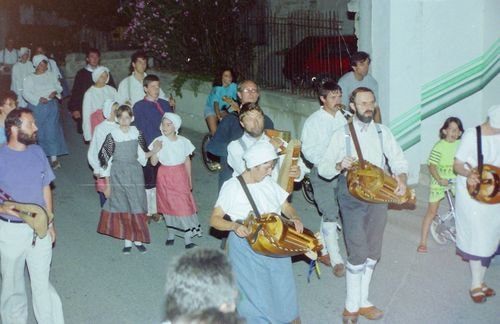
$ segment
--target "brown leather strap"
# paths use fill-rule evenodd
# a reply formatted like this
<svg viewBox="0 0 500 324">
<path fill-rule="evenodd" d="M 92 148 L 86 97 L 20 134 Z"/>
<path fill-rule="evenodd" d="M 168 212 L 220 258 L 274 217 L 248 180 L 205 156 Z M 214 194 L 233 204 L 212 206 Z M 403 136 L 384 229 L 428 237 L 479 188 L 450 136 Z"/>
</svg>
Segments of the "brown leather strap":
<svg viewBox="0 0 500 324">
<path fill-rule="evenodd" d="M 359 160 L 361 165 L 365 164 L 364 163 L 364 160 L 359 143 L 356 132 L 354 127 L 353 122 L 351 122 L 348 124 L 351 135 L 356 151 Z"/>
</svg>

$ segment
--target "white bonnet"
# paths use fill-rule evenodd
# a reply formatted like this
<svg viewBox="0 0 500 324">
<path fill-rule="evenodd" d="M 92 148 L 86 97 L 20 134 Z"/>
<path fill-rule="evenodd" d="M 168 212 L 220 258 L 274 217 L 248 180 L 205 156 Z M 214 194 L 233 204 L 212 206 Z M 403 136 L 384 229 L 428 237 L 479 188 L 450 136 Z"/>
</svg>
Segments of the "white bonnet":
<svg viewBox="0 0 500 324">
<path fill-rule="evenodd" d="M 30 54 L 30 52 L 31 52 L 29 48 L 25 47 L 22 47 L 20 48 L 18 53 L 19 57 L 21 57 L 26 54 Z"/>
<path fill-rule="evenodd" d="M 244 161 L 246 162 L 246 166 L 248 169 L 278 158 L 276 151 L 272 144 L 268 142 L 259 141 L 246 150 L 243 156 Z"/>
<path fill-rule="evenodd" d="M 43 61 L 49 62 L 49 60 L 45 55 L 41 54 L 38 54 L 34 56 L 32 60 L 33 64 L 34 67 L 37 68 L 39 64 Z"/>
<path fill-rule="evenodd" d="M 94 83 L 95 83 L 104 72 L 108 73 L 108 78 L 106 81 L 107 84 L 109 80 L 109 70 L 107 67 L 103 66 L 98 66 L 92 73 L 92 79 Z"/>
<path fill-rule="evenodd" d="M 103 104 L 103 108 L 102 111 L 105 118 L 107 119 L 110 117 L 112 110 L 114 104 L 117 103 L 115 100 L 110 99 L 106 99 Z"/>
<path fill-rule="evenodd" d="M 173 124 L 175 129 L 175 132 L 178 133 L 180 126 L 181 128 L 182 121 L 181 117 L 177 114 L 169 112 L 166 113 L 165 112 L 162 118 L 162 122 L 166 119 L 170 120 Z M 160 130 L 162 130 L 162 126 L 160 124 Z"/>
</svg>

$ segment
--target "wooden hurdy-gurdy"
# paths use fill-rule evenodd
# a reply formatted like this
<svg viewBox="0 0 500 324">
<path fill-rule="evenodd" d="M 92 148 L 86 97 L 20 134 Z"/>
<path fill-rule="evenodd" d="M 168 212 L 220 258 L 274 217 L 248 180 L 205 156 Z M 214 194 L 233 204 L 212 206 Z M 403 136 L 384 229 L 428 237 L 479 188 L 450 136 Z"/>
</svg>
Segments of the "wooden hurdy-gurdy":
<svg viewBox="0 0 500 324">
<path fill-rule="evenodd" d="M 395 191 L 398 185 L 396 180 L 379 167 L 365 160 L 364 160 L 356 133 L 351 121 L 348 125 L 356 151 L 358 159 L 347 172 L 347 183 L 349 192 L 355 197 L 361 200 L 372 203 L 390 203 L 399 205 L 406 204 L 410 207 L 414 207 L 416 202 L 416 198 L 414 189 L 407 188 L 405 193 L 401 196 L 397 195 Z"/>
<path fill-rule="evenodd" d="M 314 233 L 305 227 L 303 233 L 298 233 L 294 226 L 293 222 L 283 219 L 280 215 L 273 213 L 262 214 L 258 219 L 252 211 L 243 224 L 249 228 L 252 233 L 246 238 L 252 249 L 256 252 L 267 256 L 278 257 L 289 257 L 304 254 L 315 261 L 322 248 L 322 246 Z"/>
<path fill-rule="evenodd" d="M 396 195 L 394 191 L 397 187 L 397 181 L 390 175 L 380 168 L 367 161 L 356 161 L 348 172 L 347 177 L 348 191 L 355 197 L 361 200 L 372 203 L 391 203 L 400 205 L 406 203 L 411 204 L 415 204 L 416 201 L 414 189 L 407 189 L 403 196 Z"/>
<path fill-rule="evenodd" d="M 500 203 L 500 168 L 497 167 L 490 164 L 482 164 L 482 172 L 480 175 L 478 169 L 479 168 L 474 168 L 470 171 L 479 174 L 479 184 L 475 185 L 471 185 L 467 184 L 467 188 L 469 193 L 471 197 L 478 201 L 488 204 L 495 204 Z"/>
</svg>

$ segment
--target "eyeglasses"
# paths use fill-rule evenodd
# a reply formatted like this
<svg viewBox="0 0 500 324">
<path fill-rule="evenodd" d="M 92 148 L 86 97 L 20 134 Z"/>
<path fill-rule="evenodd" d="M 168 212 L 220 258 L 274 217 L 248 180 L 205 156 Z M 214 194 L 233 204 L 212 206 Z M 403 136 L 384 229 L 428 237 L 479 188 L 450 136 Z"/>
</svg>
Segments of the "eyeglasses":
<svg viewBox="0 0 500 324">
<path fill-rule="evenodd" d="M 245 88 L 247 89 L 243 89 L 242 92 L 247 93 L 257 93 L 259 92 L 258 89 L 253 89 Z"/>
</svg>

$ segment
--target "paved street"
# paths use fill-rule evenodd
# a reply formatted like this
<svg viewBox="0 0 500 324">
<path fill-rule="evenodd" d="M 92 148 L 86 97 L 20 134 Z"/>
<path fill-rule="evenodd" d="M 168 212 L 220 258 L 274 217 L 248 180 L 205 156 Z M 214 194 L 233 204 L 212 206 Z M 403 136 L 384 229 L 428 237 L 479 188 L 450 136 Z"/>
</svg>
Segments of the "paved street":
<svg viewBox="0 0 500 324">
<path fill-rule="evenodd" d="M 58 238 L 54 253 L 51 278 L 62 299 L 66 322 L 71 324 L 88 323 L 160 323 L 163 319 L 163 294 L 167 265 L 171 258 L 185 251 L 182 237 L 177 238 L 174 247 L 165 247 L 166 232 L 164 224 L 154 223 L 150 226 L 152 241 L 145 256 L 133 250 L 131 255 L 121 254 L 122 241 L 96 234 L 99 211 L 98 197 L 94 190 L 92 175 L 86 163 L 86 146 L 75 132 L 68 115 L 64 113 L 66 134 L 71 153 L 61 159 L 62 168 L 56 171 L 54 198 Z M 500 296 L 490 298 L 484 305 L 473 305 L 468 294 L 470 279 L 468 264 L 455 255 L 454 245 L 437 246 L 430 237 L 428 255 L 420 255 L 415 252 L 419 238 L 420 223 L 426 208 L 427 189 L 422 186 L 417 186 L 418 207 L 413 211 L 391 211 L 386 229 L 382 257 L 374 273 L 371 288 L 371 301 L 386 312 L 380 323 L 499 323 L 500 313 Z M 345 280 L 336 278 L 323 266 L 320 279 L 313 275 L 308 284 L 307 277 L 308 264 L 302 261 L 294 262 L 295 281 L 300 299 L 302 322 L 306 324 L 327 323 L 340 323 L 345 295 Z M 209 173 L 202 165 L 199 154 L 202 135 L 183 128 L 182 134 L 192 140 L 197 148 L 193 163 L 193 190 L 199 209 L 199 218 L 205 232 L 203 238 L 193 240 L 200 246 L 217 248 L 220 241 L 208 235 L 208 219 L 217 195 L 217 175 Z M 293 194 L 293 203 L 301 215 L 306 226 L 316 231 L 320 220 L 313 206 L 306 203 L 299 190 Z M 486 282 L 500 293 L 500 259 L 496 258 L 487 273 Z M 30 321 L 35 323 L 31 312 Z M 363 318 L 359 323 L 368 323 Z"/>
</svg>

